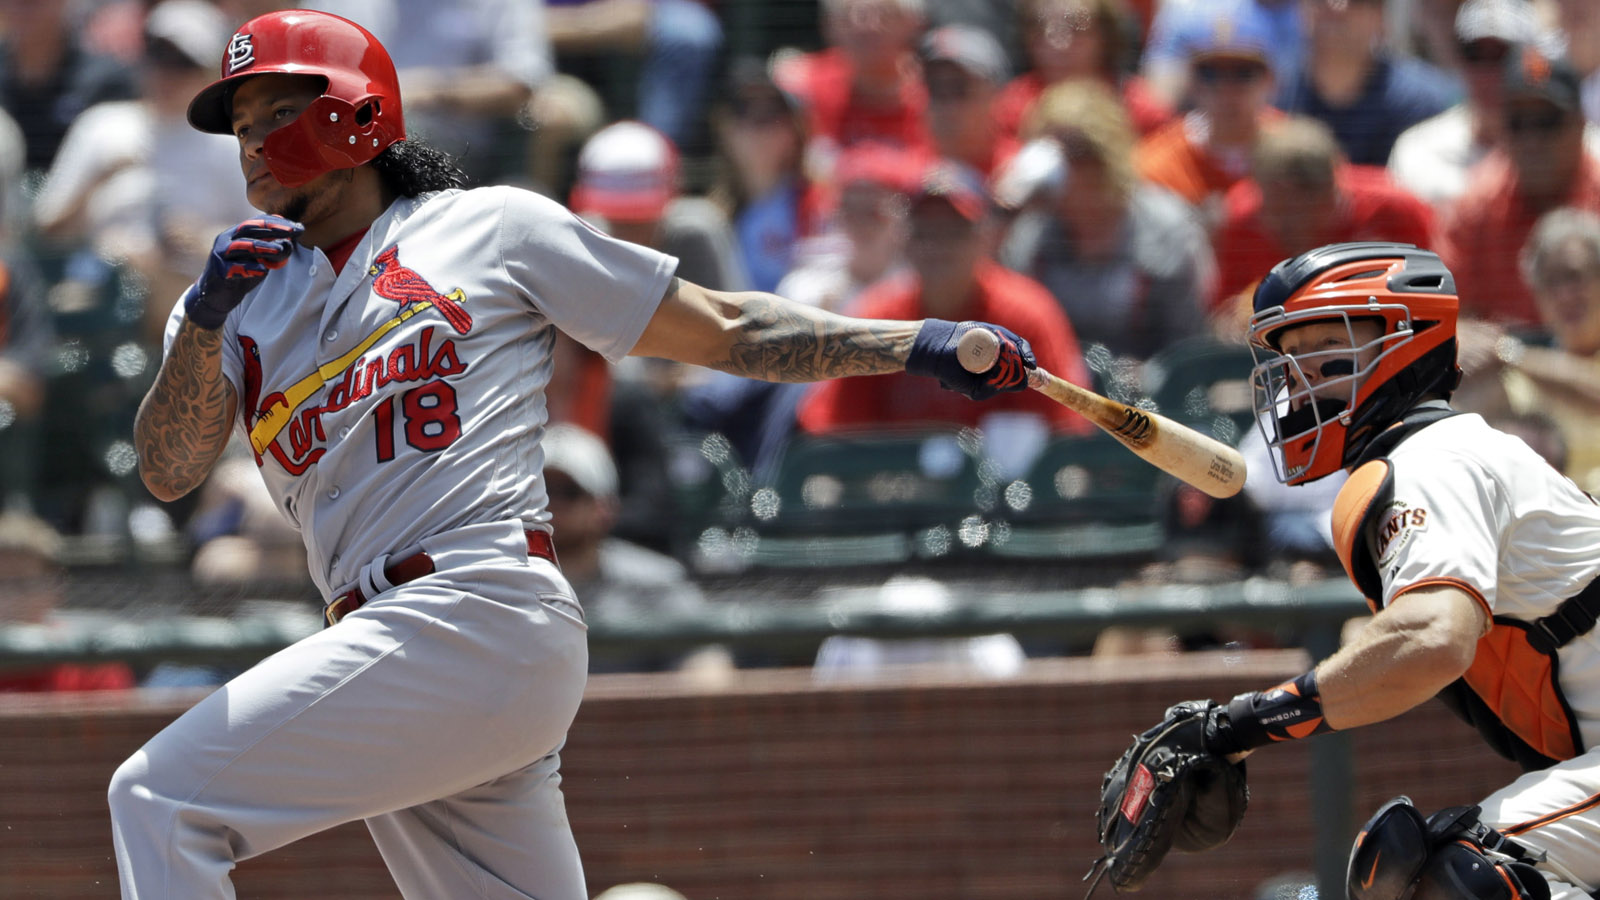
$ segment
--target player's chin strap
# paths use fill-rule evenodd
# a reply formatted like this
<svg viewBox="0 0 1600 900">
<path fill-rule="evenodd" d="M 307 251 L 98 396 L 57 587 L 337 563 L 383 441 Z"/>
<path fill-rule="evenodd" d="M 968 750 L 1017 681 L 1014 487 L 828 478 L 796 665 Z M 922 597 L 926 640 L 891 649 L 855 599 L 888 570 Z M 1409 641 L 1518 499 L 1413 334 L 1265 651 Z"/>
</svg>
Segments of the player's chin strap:
<svg viewBox="0 0 1600 900">
<path fill-rule="evenodd" d="M 1481 807 L 1450 807 L 1424 819 L 1408 798 L 1402 795 L 1382 806 L 1362 830 L 1352 850 L 1347 875 L 1347 897 L 1356 900 L 1550 900 L 1549 884 L 1533 865 L 1544 861 L 1546 855 L 1507 837 L 1480 821 Z"/>
</svg>

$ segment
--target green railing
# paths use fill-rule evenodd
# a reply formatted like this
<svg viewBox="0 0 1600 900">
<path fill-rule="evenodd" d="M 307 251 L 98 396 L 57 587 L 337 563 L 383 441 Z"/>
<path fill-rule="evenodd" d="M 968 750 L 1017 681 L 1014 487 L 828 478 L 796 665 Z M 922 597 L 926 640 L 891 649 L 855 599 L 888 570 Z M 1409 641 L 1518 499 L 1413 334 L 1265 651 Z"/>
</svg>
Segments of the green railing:
<svg viewBox="0 0 1600 900">
<path fill-rule="evenodd" d="M 704 614 L 591 621 L 590 643 L 596 652 L 680 649 L 714 642 L 762 650 L 804 645 L 838 633 L 884 638 L 949 636 L 1010 632 L 1019 636 L 1085 643 L 1111 625 L 1158 627 L 1185 632 L 1225 623 L 1284 629 L 1303 635 L 1308 650 L 1318 659 L 1335 648 L 1340 624 L 1366 608 L 1348 582 L 1331 580 L 1296 586 L 1263 578 L 1205 586 L 1172 585 L 1060 590 L 1008 587 L 1002 580 L 946 580 L 947 600 L 938 611 L 906 613 L 877 604 L 878 586 L 822 587 L 800 594 L 761 581 L 745 581 L 715 589 Z M 287 645 L 319 628 L 315 607 L 308 602 L 293 607 L 271 606 L 255 612 L 247 604 L 230 616 L 197 616 L 156 609 L 133 608 L 69 614 L 59 626 L 0 626 L 0 668 L 64 661 L 253 660 Z"/>
</svg>

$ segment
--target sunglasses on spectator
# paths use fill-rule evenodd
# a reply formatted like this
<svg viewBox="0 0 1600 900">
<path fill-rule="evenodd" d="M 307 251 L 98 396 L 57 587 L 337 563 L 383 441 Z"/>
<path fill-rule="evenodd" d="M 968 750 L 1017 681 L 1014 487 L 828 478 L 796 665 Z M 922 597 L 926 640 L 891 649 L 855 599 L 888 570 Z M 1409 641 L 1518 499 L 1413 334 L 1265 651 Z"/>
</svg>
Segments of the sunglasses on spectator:
<svg viewBox="0 0 1600 900">
<path fill-rule="evenodd" d="M 1202 62 L 1193 67 L 1194 76 L 1199 82 L 1212 85 L 1224 83 L 1241 84 L 1251 83 L 1266 73 L 1266 67 L 1258 64 L 1245 63 Z"/>
<path fill-rule="evenodd" d="M 1541 134 L 1548 135 L 1560 131 L 1568 122 L 1568 114 L 1562 110 L 1552 107 L 1547 109 L 1512 111 L 1506 115 L 1505 124 L 1508 131 L 1515 134 Z"/>
<path fill-rule="evenodd" d="M 930 99 L 939 100 L 959 101 L 967 99 L 971 93 L 971 79 L 962 74 L 954 74 L 926 78 L 926 86 Z"/>
<path fill-rule="evenodd" d="M 1600 281 L 1600 264 L 1580 265 L 1559 264 L 1546 267 L 1537 272 L 1534 279 L 1541 290 L 1553 290 L 1572 287 L 1579 287 Z"/>
<path fill-rule="evenodd" d="M 735 101 L 731 107 L 732 116 L 741 123 L 752 125 L 772 125 L 789 120 L 790 116 L 788 108 L 779 101 Z"/>
<path fill-rule="evenodd" d="M 840 216 L 861 220 L 890 220 L 904 217 L 908 203 L 906 198 L 895 195 L 875 195 L 870 192 L 861 192 L 847 191 L 840 197 L 839 208 Z"/>
<path fill-rule="evenodd" d="M 1498 65 L 1504 62 L 1510 51 L 1510 46 L 1504 42 L 1492 39 L 1483 39 L 1460 44 L 1459 51 L 1464 62 L 1470 65 Z"/>
</svg>

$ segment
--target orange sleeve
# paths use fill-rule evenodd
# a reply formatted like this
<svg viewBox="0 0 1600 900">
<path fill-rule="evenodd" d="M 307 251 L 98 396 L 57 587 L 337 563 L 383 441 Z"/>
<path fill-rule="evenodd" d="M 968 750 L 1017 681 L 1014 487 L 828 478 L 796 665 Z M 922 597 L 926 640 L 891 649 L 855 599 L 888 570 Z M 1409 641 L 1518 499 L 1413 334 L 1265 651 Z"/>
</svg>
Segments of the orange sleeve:
<svg viewBox="0 0 1600 900">
<path fill-rule="evenodd" d="M 1180 122 L 1165 126 L 1142 139 L 1136 146 L 1134 159 L 1136 170 L 1143 179 L 1176 193 L 1192 205 L 1198 205 L 1203 201 L 1209 189 L 1204 179 L 1196 169 L 1191 156 L 1187 153 Z"/>
<path fill-rule="evenodd" d="M 1397 599 L 1407 593 L 1421 588 L 1433 586 L 1447 586 L 1457 588 L 1470 596 L 1484 611 L 1492 619 L 1493 611 L 1485 597 L 1477 587 L 1459 578 L 1442 577 L 1425 578 L 1398 588 L 1391 600 Z"/>
</svg>

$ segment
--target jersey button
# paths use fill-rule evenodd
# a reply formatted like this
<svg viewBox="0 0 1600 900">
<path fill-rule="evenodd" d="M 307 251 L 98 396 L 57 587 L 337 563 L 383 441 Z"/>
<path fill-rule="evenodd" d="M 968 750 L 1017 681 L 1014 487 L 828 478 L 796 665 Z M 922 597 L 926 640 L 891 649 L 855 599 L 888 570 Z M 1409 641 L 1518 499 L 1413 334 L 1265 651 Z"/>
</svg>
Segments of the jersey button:
<svg viewBox="0 0 1600 900">
<path fill-rule="evenodd" d="M 346 426 L 340 428 L 338 432 L 340 438 L 342 439 L 348 436 L 350 432 L 350 427 Z"/>
<path fill-rule="evenodd" d="M 341 492 L 339 487 L 336 486 L 328 491 L 328 495 L 329 499 L 336 499 L 339 497 Z"/>
<path fill-rule="evenodd" d="M 338 335 L 338 331 L 335 329 L 329 329 L 325 334 L 325 341 L 331 342 L 337 339 Z"/>
<path fill-rule="evenodd" d="M 337 567 L 340 562 L 340 555 L 333 555 L 329 561 L 330 567 Z"/>
</svg>

